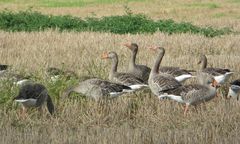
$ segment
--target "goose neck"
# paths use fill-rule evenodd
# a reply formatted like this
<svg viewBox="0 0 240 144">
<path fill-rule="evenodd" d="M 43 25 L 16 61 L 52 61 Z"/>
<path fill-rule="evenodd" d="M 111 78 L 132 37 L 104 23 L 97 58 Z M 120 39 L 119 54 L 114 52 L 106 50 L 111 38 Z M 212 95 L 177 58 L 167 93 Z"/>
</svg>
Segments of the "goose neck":
<svg viewBox="0 0 240 144">
<path fill-rule="evenodd" d="M 150 75 L 157 74 L 159 73 L 159 69 L 160 65 L 161 62 L 165 52 L 163 51 L 161 51 L 158 55 L 156 60 L 155 61 L 155 62 L 151 70 L 151 71 Z"/>
<path fill-rule="evenodd" d="M 118 57 L 117 56 L 113 58 L 112 59 L 112 63 L 111 68 L 109 74 L 109 79 L 111 80 L 115 72 L 116 74 L 117 70 L 118 62 Z"/>
</svg>

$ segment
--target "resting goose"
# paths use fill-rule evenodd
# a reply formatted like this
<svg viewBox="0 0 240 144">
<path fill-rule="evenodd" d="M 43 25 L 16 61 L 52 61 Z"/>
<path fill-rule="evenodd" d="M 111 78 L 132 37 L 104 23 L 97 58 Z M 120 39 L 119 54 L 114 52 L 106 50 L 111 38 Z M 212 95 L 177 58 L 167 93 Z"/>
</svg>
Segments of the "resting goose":
<svg viewBox="0 0 240 144">
<path fill-rule="evenodd" d="M 137 77 L 132 74 L 128 73 L 123 73 L 117 72 L 118 61 L 118 57 L 116 53 L 114 52 L 108 52 L 110 53 L 105 53 L 102 55 L 102 59 L 111 59 L 112 61 L 112 66 L 110 70 L 109 76 L 109 80 L 124 85 L 128 86 L 133 90 L 141 89 L 143 87 L 147 87 L 148 85 L 141 79 Z"/>
<path fill-rule="evenodd" d="M 204 85 L 196 84 L 182 86 L 171 90 L 165 91 L 165 94 L 160 95 L 159 98 L 161 99 L 165 98 L 169 98 L 178 102 L 185 104 L 184 115 L 185 117 L 189 107 L 189 105 L 193 105 L 196 106 L 196 105 L 201 103 L 206 102 L 212 99 L 216 96 L 216 92 L 217 84 L 216 80 L 211 76 L 204 75 L 203 80 L 204 78 L 205 83 Z"/>
<path fill-rule="evenodd" d="M 158 50 L 159 52 L 159 53 L 156 60 L 155 59 L 155 63 L 152 68 L 150 74 L 148 81 L 149 86 L 152 92 L 157 96 L 164 93 L 165 91 L 177 88 L 181 86 L 182 86 L 180 82 L 178 82 L 175 78 L 170 75 L 159 72 L 159 67 L 163 57 L 165 53 L 165 49 L 161 47 L 157 47 L 153 48 L 150 48 L 155 51 Z"/>
<path fill-rule="evenodd" d="M 214 68 L 207 68 L 207 57 L 205 55 L 201 55 L 200 61 L 197 63 L 200 64 L 202 63 L 202 66 L 201 71 L 209 74 L 213 76 L 214 76 L 214 79 L 219 83 L 217 84 L 221 84 L 221 85 L 225 83 L 230 77 L 230 76 L 234 73 L 229 70 L 230 69 Z"/>
<path fill-rule="evenodd" d="M 6 71 L 0 75 L 0 80 L 8 80 L 13 81 L 13 83 L 19 86 L 21 86 L 27 83 L 31 82 L 30 77 L 31 76 L 25 76 L 20 74 L 14 73 L 10 71 Z"/>
<path fill-rule="evenodd" d="M 136 56 L 138 52 L 138 45 L 135 43 L 127 43 L 129 44 L 125 44 L 123 45 L 130 49 L 132 53 L 131 56 L 129 63 L 128 70 L 128 72 L 140 78 L 145 82 L 147 83 L 151 69 L 148 67 L 144 65 L 142 65 L 136 64 Z"/>
<path fill-rule="evenodd" d="M 81 93 L 82 94 L 88 97 L 90 97 L 96 100 L 96 101 L 100 99 L 101 98 L 113 98 L 118 96 L 122 94 L 127 92 L 131 92 L 132 90 L 130 87 L 123 85 L 115 83 L 110 82 L 105 80 L 103 80 L 96 78 L 91 78 L 93 79 L 88 79 L 81 82 L 75 86 L 68 88 L 63 94 L 64 97 L 68 96 L 73 92 Z"/>
<path fill-rule="evenodd" d="M 47 102 L 47 107 L 50 114 L 53 114 L 54 110 L 54 106 L 51 98 L 48 94 L 48 92 L 46 88 L 42 84 L 34 83 L 30 83 L 21 87 L 19 92 L 18 96 L 13 99 L 17 102 L 20 102 L 22 105 L 22 114 L 26 115 L 25 114 L 27 110 L 27 108 L 34 107 L 38 108 L 41 112 L 44 103 Z"/>
<path fill-rule="evenodd" d="M 229 91 L 227 97 L 227 98 L 231 98 L 232 97 L 237 98 L 237 100 L 239 100 L 240 86 L 240 79 L 236 79 L 238 80 L 234 80 L 234 81 L 230 83 L 232 85 L 229 87 Z"/>
<path fill-rule="evenodd" d="M 66 70 L 68 71 L 64 71 L 58 68 L 53 67 L 49 67 L 48 69 L 47 67 L 46 73 L 49 77 L 50 75 L 51 80 L 55 82 L 56 81 L 61 77 L 59 76 L 64 76 L 68 79 L 71 79 L 69 78 L 73 77 L 77 78 L 76 72 L 75 74 L 73 71 Z"/>
</svg>

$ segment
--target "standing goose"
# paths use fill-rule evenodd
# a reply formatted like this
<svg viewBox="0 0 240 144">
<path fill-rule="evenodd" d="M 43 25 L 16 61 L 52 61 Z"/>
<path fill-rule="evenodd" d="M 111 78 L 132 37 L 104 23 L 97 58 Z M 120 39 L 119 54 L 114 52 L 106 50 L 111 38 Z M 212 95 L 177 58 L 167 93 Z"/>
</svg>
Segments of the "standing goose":
<svg viewBox="0 0 240 144">
<path fill-rule="evenodd" d="M 181 83 L 176 80 L 175 78 L 170 75 L 159 72 L 159 67 L 163 57 L 165 53 L 165 49 L 161 47 L 157 47 L 153 48 L 150 48 L 155 51 L 158 50 L 159 52 L 159 53 L 155 62 L 155 63 L 152 68 L 150 74 L 148 81 L 149 86 L 152 92 L 157 96 L 164 93 L 166 91 L 173 89 L 175 89 L 181 86 Z"/>
<path fill-rule="evenodd" d="M 204 77 L 202 77 L 205 84 L 204 85 L 196 84 L 182 86 L 172 90 L 166 91 L 165 91 L 166 93 L 159 96 L 160 99 L 167 98 L 169 98 L 178 102 L 185 104 L 184 115 L 185 117 L 189 107 L 189 105 L 193 105 L 196 106 L 196 105 L 201 103 L 206 102 L 212 99 L 216 96 L 216 92 L 217 84 L 216 80 L 211 76 L 204 75 Z"/>
<path fill-rule="evenodd" d="M 207 73 L 215 77 L 213 78 L 220 84 L 224 84 L 230 77 L 230 76 L 234 73 L 229 70 L 230 69 L 214 68 L 207 68 L 207 57 L 205 55 L 201 55 L 200 60 L 198 63 L 199 64 L 203 63 L 202 64 L 202 66 L 201 71 L 205 73 Z"/>
<path fill-rule="evenodd" d="M 124 93 L 132 91 L 130 87 L 123 85 L 115 83 L 110 82 L 105 80 L 103 80 L 96 78 L 91 78 L 93 79 L 88 79 L 81 82 L 75 86 L 69 88 L 63 93 L 63 97 L 69 96 L 72 92 L 75 92 L 80 93 L 88 97 L 90 97 L 96 100 L 97 101 L 101 98 L 113 98 L 118 96 Z"/>
<path fill-rule="evenodd" d="M 102 55 L 102 59 L 111 59 L 112 61 L 112 66 L 110 70 L 109 76 L 109 80 L 114 82 L 122 84 L 130 87 L 131 89 L 136 90 L 147 86 L 142 79 L 139 78 L 129 73 L 123 73 L 117 72 L 118 61 L 118 57 L 116 53 L 114 52 L 108 52 L 110 53 L 105 53 Z"/>
<path fill-rule="evenodd" d="M 42 108 L 44 103 L 47 102 L 47 107 L 50 114 L 53 114 L 54 112 L 54 106 L 51 98 L 48 94 L 48 92 L 46 88 L 42 84 L 34 83 L 30 83 L 21 87 L 19 92 L 18 96 L 13 99 L 17 102 L 23 103 L 22 104 L 22 114 L 26 115 L 25 114 L 27 110 L 27 108 L 34 107 L 38 108 L 42 113 Z"/>
<path fill-rule="evenodd" d="M 136 56 L 138 52 L 138 45 L 135 43 L 127 43 L 129 44 L 125 44 L 123 45 L 130 49 L 132 53 L 131 56 L 129 63 L 128 70 L 128 72 L 138 77 L 139 78 L 140 78 L 145 82 L 147 83 L 151 69 L 148 67 L 144 65 L 139 65 L 135 63 L 136 60 Z"/>
<path fill-rule="evenodd" d="M 128 71 L 133 74 L 137 76 L 145 81 L 148 81 L 148 79 L 151 69 L 148 67 L 144 65 L 137 65 L 135 62 L 136 57 L 138 50 L 138 45 L 134 43 L 130 43 L 132 44 L 125 44 L 125 46 L 129 48 L 132 52 L 132 55 L 130 60 L 129 63 Z M 182 82 L 183 82 L 190 78 L 195 77 L 189 72 L 193 72 L 194 71 L 182 69 L 178 67 L 161 66 L 160 68 L 160 72 L 168 74 L 174 76 L 177 81 Z"/>
<path fill-rule="evenodd" d="M 236 79 L 238 80 L 234 80 L 234 81 L 230 83 L 232 85 L 229 87 L 229 91 L 227 97 L 227 98 L 231 98 L 232 97 L 237 98 L 237 100 L 239 100 L 240 86 L 240 79 Z"/>
</svg>

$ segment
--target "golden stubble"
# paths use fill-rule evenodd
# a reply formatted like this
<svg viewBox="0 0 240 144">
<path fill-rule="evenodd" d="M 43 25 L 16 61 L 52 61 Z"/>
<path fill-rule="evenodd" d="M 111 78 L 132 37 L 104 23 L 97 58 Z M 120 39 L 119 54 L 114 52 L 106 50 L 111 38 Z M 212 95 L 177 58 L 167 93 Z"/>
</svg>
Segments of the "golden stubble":
<svg viewBox="0 0 240 144">
<path fill-rule="evenodd" d="M 239 142 L 238 134 L 240 126 L 238 120 L 240 116 L 239 110 L 240 106 L 238 101 L 233 100 L 227 101 L 221 98 L 217 98 L 205 105 L 199 107 L 197 112 L 191 107 L 187 118 L 183 117 L 183 111 L 181 105 L 169 100 L 160 101 L 148 91 L 140 91 L 135 94 L 129 94 L 112 100 L 101 102 L 97 102 L 87 99 L 82 99 L 74 95 L 65 100 L 61 99 L 57 102 L 52 94 L 56 108 L 56 116 L 50 117 L 46 112 L 42 117 L 34 109 L 25 120 L 19 119 L 16 103 L 12 104 L 13 108 L 7 107 L 3 104 L 0 110 L 0 133 L 3 143 L 99 143 L 157 143 L 161 142 L 172 143 L 177 143 L 180 141 L 183 143 L 218 143 L 224 141 L 232 143 Z M 0 32 L 0 63 L 12 65 L 15 70 L 30 72 L 34 74 L 38 72 L 44 74 L 45 69 L 50 66 L 61 68 L 63 65 L 66 69 L 75 71 L 80 77 L 86 75 L 94 75 L 101 78 L 107 78 L 111 63 L 109 60 L 101 60 L 102 53 L 106 51 L 117 51 L 120 61 L 118 70 L 124 72 L 126 71 L 131 51 L 122 45 L 127 42 L 136 42 L 139 46 L 139 53 L 137 57 L 137 63 L 152 66 L 157 54 L 147 49 L 151 46 L 161 46 L 165 48 L 166 52 L 161 65 L 168 66 L 178 66 L 182 68 L 197 70 L 201 67 L 197 64 L 200 54 L 206 54 L 208 59 L 209 66 L 227 68 L 236 72 L 231 79 L 239 78 L 240 44 L 240 37 L 237 35 L 225 35 L 220 37 L 208 38 L 200 35 L 186 34 L 176 34 L 170 35 L 162 33 L 129 35 L 131 34 L 120 35 L 108 33 L 80 32 L 67 32 L 47 31 L 43 32 L 34 32 L 30 33 L 22 32 L 11 33 L 5 32 Z M 44 75 L 40 75 L 40 79 L 44 79 Z M 46 87 L 53 91 L 51 86 Z M 9 94 L 16 93 L 10 90 Z M 224 96 L 226 92 L 219 93 Z"/>
</svg>

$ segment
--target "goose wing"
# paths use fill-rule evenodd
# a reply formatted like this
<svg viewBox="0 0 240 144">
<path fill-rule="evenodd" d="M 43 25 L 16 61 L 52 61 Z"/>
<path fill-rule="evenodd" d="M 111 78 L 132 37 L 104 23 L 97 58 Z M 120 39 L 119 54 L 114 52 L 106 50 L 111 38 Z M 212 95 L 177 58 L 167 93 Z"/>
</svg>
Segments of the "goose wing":
<svg viewBox="0 0 240 144">
<path fill-rule="evenodd" d="M 212 75 L 215 76 L 222 75 L 228 72 L 230 72 L 230 70 L 228 69 L 214 68 L 206 68 L 202 70 L 202 71 Z"/>
<path fill-rule="evenodd" d="M 127 73 L 117 73 L 116 75 L 115 73 L 114 80 L 115 81 L 118 83 L 120 83 L 127 86 L 139 84 L 144 84 L 144 81 L 141 79 L 131 74 Z"/>
<path fill-rule="evenodd" d="M 114 83 L 107 81 L 103 80 L 99 80 L 94 84 L 97 84 L 101 89 L 104 94 L 108 94 L 112 92 L 121 92 L 125 89 L 127 90 L 131 90 L 131 88 L 127 86 L 120 84 Z"/>
<path fill-rule="evenodd" d="M 189 90 L 181 93 L 182 98 L 184 101 L 188 101 L 192 103 L 195 102 L 199 102 L 204 100 L 208 95 L 208 88 L 204 86 L 198 85 L 194 85 L 196 86 L 192 86 L 186 89 Z"/>
<path fill-rule="evenodd" d="M 166 67 L 160 67 L 159 71 L 160 69 L 160 72 L 172 75 L 173 76 L 178 76 L 186 74 L 190 74 L 191 75 L 190 71 L 183 69 L 182 69 L 178 67 L 170 67 L 164 66 Z"/>
<path fill-rule="evenodd" d="M 176 80 L 176 79 L 171 76 L 163 75 L 157 75 L 157 76 L 152 79 L 154 80 L 152 80 L 154 85 L 157 87 L 159 92 L 164 92 L 177 88 L 181 86 L 181 83 Z"/>
<path fill-rule="evenodd" d="M 43 85 L 39 84 L 27 84 L 23 86 L 20 89 L 18 96 L 13 99 L 35 99 L 37 100 L 36 105 L 37 106 L 41 105 L 43 101 L 44 102 L 45 101 L 48 94 L 47 95 L 47 90 Z"/>
<path fill-rule="evenodd" d="M 229 84 L 233 85 L 237 85 L 240 86 L 240 79 L 238 79 L 233 81 Z"/>
</svg>

